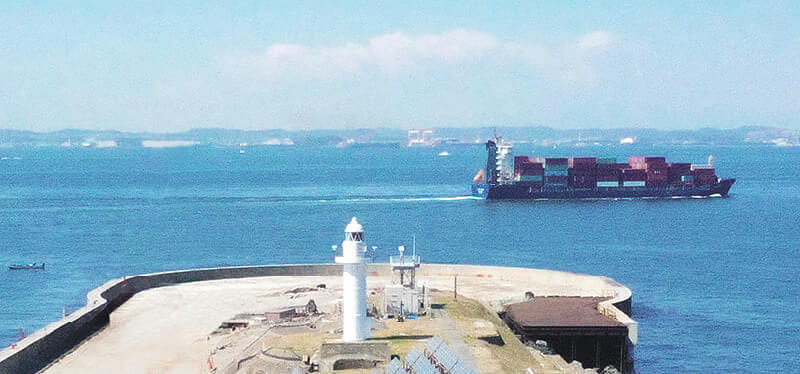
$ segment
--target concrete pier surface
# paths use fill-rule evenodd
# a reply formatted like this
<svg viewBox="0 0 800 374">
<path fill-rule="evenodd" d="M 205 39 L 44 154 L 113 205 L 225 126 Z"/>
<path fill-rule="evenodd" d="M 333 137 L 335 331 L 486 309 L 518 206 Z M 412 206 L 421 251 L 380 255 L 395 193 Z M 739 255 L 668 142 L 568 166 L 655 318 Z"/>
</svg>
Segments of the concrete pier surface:
<svg viewBox="0 0 800 374">
<path fill-rule="evenodd" d="M 223 322 L 243 313 L 261 313 L 286 306 L 294 296 L 289 290 L 325 284 L 324 293 L 320 288 L 312 295 L 321 312 L 335 312 L 341 302 L 341 268 L 334 265 L 285 265 L 280 266 L 194 270 L 146 275 L 114 280 L 91 292 L 87 306 L 21 341 L 16 348 L 8 348 L 0 352 L 0 373 L 32 373 L 42 369 L 42 373 L 188 373 L 209 372 L 209 355 L 221 346 L 227 337 L 210 334 Z M 605 298 L 597 307 L 601 313 L 625 325 L 631 342 L 636 343 L 638 331 L 636 322 L 629 318 L 631 293 L 629 289 L 606 277 L 536 269 L 482 266 L 422 264 L 417 273 L 417 278 L 442 293 L 452 293 L 456 282 L 458 295 L 475 300 L 492 312 L 502 312 L 505 305 L 526 300 L 526 296 L 580 296 Z M 391 269 L 385 264 L 369 265 L 368 290 L 373 293 L 391 283 Z M 93 334 L 86 339 L 64 333 L 69 329 L 74 334 Z M 547 364 L 549 372 L 558 372 L 557 365 Z"/>
</svg>

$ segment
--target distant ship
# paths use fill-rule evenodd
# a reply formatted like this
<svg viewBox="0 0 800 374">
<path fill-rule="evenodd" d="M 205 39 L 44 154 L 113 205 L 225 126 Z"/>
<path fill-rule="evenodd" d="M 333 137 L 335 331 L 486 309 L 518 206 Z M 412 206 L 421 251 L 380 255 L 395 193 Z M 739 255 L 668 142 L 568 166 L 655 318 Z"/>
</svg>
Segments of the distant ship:
<svg viewBox="0 0 800 374">
<path fill-rule="evenodd" d="M 45 264 L 44 263 L 40 264 L 34 263 L 30 263 L 32 264 L 16 265 L 10 265 L 8 268 L 11 270 L 44 270 L 45 266 Z"/>
<path fill-rule="evenodd" d="M 539 199 L 612 198 L 653 198 L 727 196 L 736 179 L 718 179 L 713 164 L 713 157 L 709 157 L 709 164 L 699 165 L 688 163 L 668 163 L 664 157 L 652 156 L 630 156 L 626 163 L 618 163 L 615 158 L 580 157 L 560 158 L 535 158 L 512 155 L 512 145 L 496 136 L 494 140 L 489 140 L 486 144 L 488 155 L 486 167 L 475 176 L 472 186 L 472 195 L 486 199 Z"/>
</svg>

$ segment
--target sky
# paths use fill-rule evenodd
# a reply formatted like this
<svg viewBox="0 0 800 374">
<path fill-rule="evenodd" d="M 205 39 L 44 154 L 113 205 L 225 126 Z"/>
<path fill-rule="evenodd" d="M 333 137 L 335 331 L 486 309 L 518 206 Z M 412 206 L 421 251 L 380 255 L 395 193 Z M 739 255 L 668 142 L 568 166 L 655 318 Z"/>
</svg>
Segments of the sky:
<svg viewBox="0 0 800 374">
<path fill-rule="evenodd" d="M 513 126 L 548 126 L 556 128 L 597 128 L 642 127 L 662 129 L 729 128 L 744 126 L 773 126 L 800 130 L 800 1 L 664 1 L 656 2 L 418 1 L 286 1 L 75 1 L 0 2 L 0 128 L 48 131 L 68 128 L 176 132 L 203 127 L 247 129 L 300 129 Z"/>
</svg>

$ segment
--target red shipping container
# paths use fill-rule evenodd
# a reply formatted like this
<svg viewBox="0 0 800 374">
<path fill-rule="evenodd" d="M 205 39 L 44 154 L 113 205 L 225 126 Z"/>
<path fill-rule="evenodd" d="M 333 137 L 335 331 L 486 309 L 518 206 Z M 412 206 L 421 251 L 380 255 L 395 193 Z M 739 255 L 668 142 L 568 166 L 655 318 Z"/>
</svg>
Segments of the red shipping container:
<svg viewBox="0 0 800 374">
<path fill-rule="evenodd" d="M 596 165 L 596 157 L 574 157 L 569 159 L 569 166 L 574 168 L 578 168 L 593 167 Z"/>
<path fill-rule="evenodd" d="M 580 168 L 576 169 L 574 168 L 569 170 L 570 174 L 575 175 L 590 175 L 592 176 L 597 175 L 597 169 L 595 168 Z"/>
<path fill-rule="evenodd" d="M 622 175 L 623 181 L 647 181 L 647 174 L 645 170 L 639 169 L 631 168 L 629 169 L 622 169 Z"/>
<path fill-rule="evenodd" d="M 668 167 L 672 170 L 679 173 L 684 171 L 687 175 L 691 170 L 691 163 L 670 163 L 669 162 Z"/>
<path fill-rule="evenodd" d="M 534 162 L 534 160 L 526 156 L 517 156 L 513 159 L 515 160 L 514 167 L 515 174 L 529 174 L 538 175 L 543 174 L 543 164 Z"/>
<path fill-rule="evenodd" d="M 695 183 L 699 185 L 703 185 L 712 184 L 717 182 L 717 177 L 715 173 L 715 169 L 696 169 L 692 172 L 694 172 Z"/>
<path fill-rule="evenodd" d="M 641 169 L 646 169 L 654 167 L 666 167 L 666 160 L 664 157 L 656 156 L 630 156 L 629 159 L 629 163 L 632 168 Z"/>
<path fill-rule="evenodd" d="M 646 170 L 647 176 L 647 181 L 660 182 L 666 182 L 668 178 L 668 173 L 666 168 L 650 168 Z"/>
<path fill-rule="evenodd" d="M 687 175 L 692 175 L 690 163 L 670 163 L 668 169 L 668 180 L 670 184 L 674 184 L 678 185 L 682 183 L 682 176 Z"/>
</svg>

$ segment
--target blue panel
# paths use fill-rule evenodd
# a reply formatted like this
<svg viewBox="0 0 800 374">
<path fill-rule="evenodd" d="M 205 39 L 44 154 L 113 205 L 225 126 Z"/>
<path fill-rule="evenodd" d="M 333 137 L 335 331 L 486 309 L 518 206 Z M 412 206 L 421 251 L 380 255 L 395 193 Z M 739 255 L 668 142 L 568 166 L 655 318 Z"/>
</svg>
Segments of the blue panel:
<svg viewBox="0 0 800 374">
<path fill-rule="evenodd" d="M 425 359 L 421 353 L 417 350 L 415 349 L 411 349 L 413 350 L 409 351 L 405 358 L 406 363 L 411 366 L 412 365 L 417 361 L 421 359 L 425 360 Z"/>
<path fill-rule="evenodd" d="M 395 358 L 390 361 L 389 365 L 387 365 L 385 372 L 387 374 L 405 374 L 405 370 L 402 363 L 396 358 Z"/>
<path fill-rule="evenodd" d="M 438 370 L 431 363 L 425 359 L 421 359 L 416 361 L 411 367 L 412 371 L 416 374 L 439 374 Z"/>
<path fill-rule="evenodd" d="M 434 336 L 428 343 L 426 346 L 426 351 L 429 355 L 434 353 L 443 343 L 441 339 L 437 336 Z"/>
</svg>

